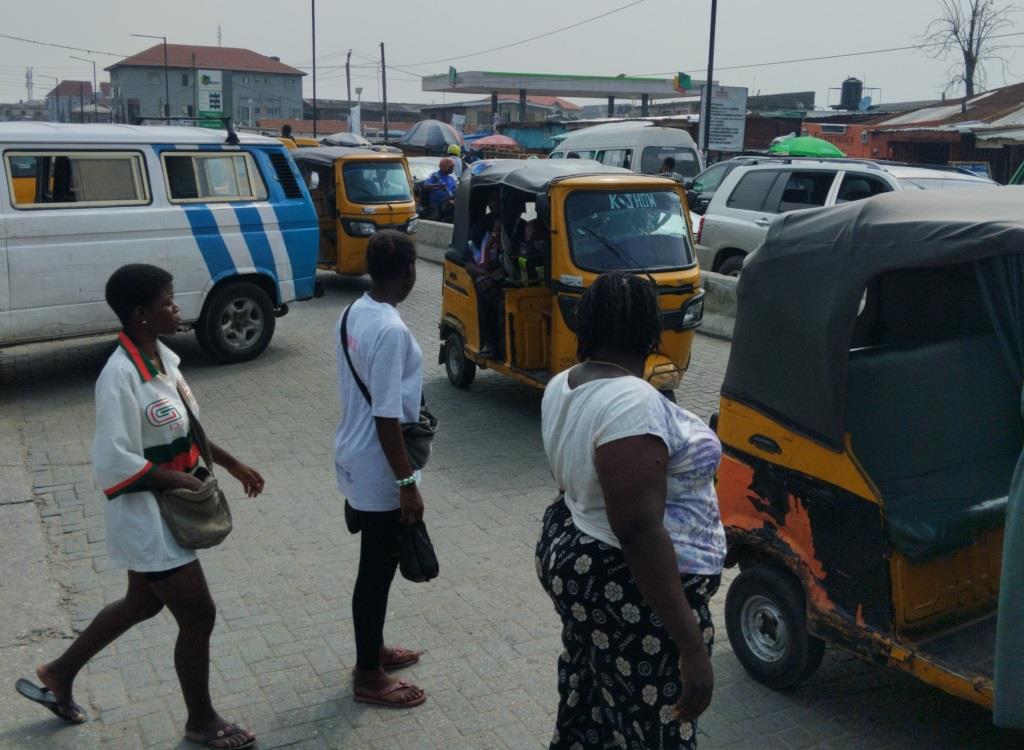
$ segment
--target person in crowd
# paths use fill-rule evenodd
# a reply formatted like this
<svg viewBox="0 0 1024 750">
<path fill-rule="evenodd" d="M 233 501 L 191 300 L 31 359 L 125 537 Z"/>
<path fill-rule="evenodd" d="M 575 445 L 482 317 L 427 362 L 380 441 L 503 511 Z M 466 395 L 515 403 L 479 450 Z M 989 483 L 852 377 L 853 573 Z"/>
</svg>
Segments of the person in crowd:
<svg viewBox="0 0 1024 750">
<path fill-rule="evenodd" d="M 457 185 L 457 181 L 453 174 L 455 167 L 453 160 L 446 157 L 440 160 L 438 170 L 431 174 L 421 187 L 421 192 L 427 194 L 428 212 L 432 219 L 443 221 L 451 221 L 454 213 L 455 192 Z"/>
<path fill-rule="evenodd" d="M 480 304 L 481 336 L 480 356 L 487 358 L 496 356 L 499 350 L 500 326 L 501 292 L 505 276 L 502 260 L 502 225 L 496 213 L 488 213 L 485 218 L 490 218 L 490 225 L 477 240 L 472 242 L 472 254 L 466 264 L 466 269 L 473 280 Z"/>
<path fill-rule="evenodd" d="M 604 274 L 583 294 L 577 312 L 579 364 L 551 379 L 542 400 L 542 440 L 562 496 L 546 511 L 537 551 L 537 572 L 563 623 L 563 652 L 558 662 L 559 704 L 552 750 L 586 747 L 634 747 L 690 750 L 696 747 L 696 719 L 709 705 L 714 685 L 710 656 L 714 633 L 708 605 L 719 584 L 726 544 L 713 482 L 722 449 L 715 434 L 694 415 L 673 404 L 643 379 L 645 360 L 657 347 L 662 327 L 656 291 L 647 280 L 621 271 Z"/>
<path fill-rule="evenodd" d="M 281 137 L 290 139 L 295 143 L 295 139 L 292 133 L 292 126 L 286 122 L 281 129 Z"/>
<path fill-rule="evenodd" d="M 457 180 L 461 180 L 463 175 L 464 167 L 463 156 L 463 152 L 461 148 L 458 144 L 450 144 L 447 148 L 447 153 L 449 158 L 452 159 L 454 166 L 454 175 Z"/>
<path fill-rule="evenodd" d="M 73 683 L 84 666 L 99 652 L 137 624 L 158 614 L 166 606 L 180 627 L 173 657 L 187 712 L 185 738 L 209 748 L 237 750 L 255 745 L 256 736 L 217 714 L 209 693 L 210 639 L 215 623 L 216 609 L 195 551 L 181 547 L 162 518 L 154 493 L 169 488 L 201 489 L 202 481 L 192 473 L 199 464 L 200 451 L 189 420 L 189 411 L 198 415 L 198 407 L 178 368 L 179 357 L 159 339 L 175 334 L 181 322 L 170 272 L 148 264 L 129 264 L 115 270 L 106 284 L 105 299 L 123 324 L 117 347 L 101 372 L 95 388 L 96 428 L 91 457 L 95 476 L 107 499 L 104 503 L 107 550 L 112 565 L 127 569 L 127 594 L 103 608 L 60 657 L 37 668 L 42 687 L 21 679 L 17 687 L 21 694 L 41 704 L 65 721 L 76 725 L 88 719 L 73 698 Z M 213 460 L 239 481 L 248 497 L 258 496 L 265 486 L 262 476 L 218 445 L 210 443 Z"/>
<path fill-rule="evenodd" d="M 397 708 L 410 708 L 425 703 L 426 693 L 421 688 L 391 676 L 388 672 L 417 663 L 422 655 L 415 650 L 385 647 L 383 635 L 389 592 L 397 568 L 400 524 L 417 522 L 423 517 L 424 503 L 418 487 L 419 473 L 413 470 L 403 441 L 402 424 L 418 420 L 422 394 L 422 351 L 396 309 L 407 298 L 416 281 L 416 252 L 413 238 L 394 230 L 383 230 L 370 238 L 366 254 L 372 288 L 350 305 L 346 322 L 348 358 L 340 339 L 343 313 L 333 334 L 337 347 L 338 387 L 342 413 L 334 444 L 337 487 L 347 501 L 346 515 L 351 527 L 360 533 L 360 556 L 352 603 L 357 658 L 353 690 L 355 701 Z M 368 389 L 365 397 L 355 377 Z"/>
<path fill-rule="evenodd" d="M 680 183 L 683 183 L 683 176 L 676 171 L 676 160 L 671 156 L 667 156 L 663 161 L 660 168 L 659 176 L 668 177 Z"/>
</svg>

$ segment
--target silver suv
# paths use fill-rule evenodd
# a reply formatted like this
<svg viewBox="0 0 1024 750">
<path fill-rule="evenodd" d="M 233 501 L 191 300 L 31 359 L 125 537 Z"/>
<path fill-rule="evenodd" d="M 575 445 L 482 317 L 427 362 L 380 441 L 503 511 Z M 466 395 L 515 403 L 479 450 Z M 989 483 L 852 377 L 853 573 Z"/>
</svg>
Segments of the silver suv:
<svg viewBox="0 0 1024 750">
<path fill-rule="evenodd" d="M 723 181 L 716 191 L 703 217 L 697 237 L 697 253 L 701 267 L 722 274 L 736 276 L 741 272 L 744 257 L 761 244 L 775 218 L 784 213 L 858 200 L 888 192 L 902 190 L 992 186 L 995 182 L 955 168 L 936 168 L 852 160 L 793 159 L 777 163 L 770 163 L 735 168 Z"/>
</svg>

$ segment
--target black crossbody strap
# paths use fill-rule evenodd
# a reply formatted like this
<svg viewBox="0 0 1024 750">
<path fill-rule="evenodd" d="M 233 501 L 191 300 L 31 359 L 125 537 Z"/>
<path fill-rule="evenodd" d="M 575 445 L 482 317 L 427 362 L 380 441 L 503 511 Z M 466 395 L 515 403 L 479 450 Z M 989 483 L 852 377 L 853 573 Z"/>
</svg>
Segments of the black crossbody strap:
<svg viewBox="0 0 1024 750">
<path fill-rule="evenodd" d="M 372 405 L 372 400 L 366 386 L 355 370 L 349 354 L 347 330 L 347 321 L 349 313 L 351 309 L 351 304 L 343 313 L 340 332 L 340 338 L 341 344 L 349 369 L 352 374 L 357 385 L 368 404 Z"/>
</svg>

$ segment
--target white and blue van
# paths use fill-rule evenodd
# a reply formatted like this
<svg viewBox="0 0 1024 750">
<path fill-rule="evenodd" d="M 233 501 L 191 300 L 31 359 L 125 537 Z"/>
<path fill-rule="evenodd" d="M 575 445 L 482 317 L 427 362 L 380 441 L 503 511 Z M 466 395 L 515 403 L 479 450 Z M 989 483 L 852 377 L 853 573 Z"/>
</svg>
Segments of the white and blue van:
<svg viewBox="0 0 1024 750">
<path fill-rule="evenodd" d="M 276 139 L 201 128 L 0 122 L 0 347 L 115 331 L 120 325 L 104 301 L 104 286 L 112 271 L 128 262 L 145 262 L 164 267 L 175 276 L 175 297 L 186 325 L 193 328 L 202 347 L 222 362 L 246 361 L 260 354 L 272 339 L 276 318 L 287 312 L 289 303 L 323 293 L 316 280 L 319 224 L 308 191 L 285 147 Z"/>
</svg>

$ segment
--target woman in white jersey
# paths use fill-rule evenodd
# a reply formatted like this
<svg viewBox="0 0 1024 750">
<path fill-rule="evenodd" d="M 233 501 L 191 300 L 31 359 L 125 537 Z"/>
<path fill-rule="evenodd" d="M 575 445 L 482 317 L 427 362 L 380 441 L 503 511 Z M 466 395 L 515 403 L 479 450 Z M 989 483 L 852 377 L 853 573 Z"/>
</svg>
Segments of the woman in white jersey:
<svg viewBox="0 0 1024 750">
<path fill-rule="evenodd" d="M 153 492 L 173 488 L 200 489 L 203 483 L 190 472 L 199 464 L 199 449 L 190 426 L 186 405 L 198 416 L 199 409 L 178 368 L 179 358 L 158 338 L 175 334 L 181 322 L 173 294 L 173 278 L 166 270 L 147 264 L 130 264 L 116 270 L 106 284 L 106 300 L 123 324 L 117 347 L 108 360 L 96 384 L 96 429 L 92 452 L 94 474 L 105 495 L 106 544 L 112 564 L 127 569 L 128 587 L 125 597 L 104 607 L 61 656 L 36 670 L 43 687 L 19 679 L 17 690 L 71 724 L 83 723 L 87 716 L 71 697 L 74 679 L 91 658 L 135 625 L 158 614 L 166 605 L 180 627 L 175 649 L 175 666 L 188 713 L 184 734 L 188 740 L 216 749 L 250 748 L 257 741 L 254 735 L 218 715 L 209 696 L 209 643 L 217 613 L 195 551 L 180 547 L 162 518 Z M 258 472 L 239 461 L 223 448 L 210 443 L 213 460 L 240 481 L 249 498 L 261 493 L 265 482 Z"/>
<path fill-rule="evenodd" d="M 710 655 L 714 632 L 707 603 L 718 587 L 726 545 L 713 483 L 721 451 L 716 435 L 695 416 L 670 402 L 643 379 L 644 361 L 657 347 L 662 327 L 657 295 L 650 282 L 625 272 L 602 274 L 584 294 L 577 310 L 579 364 L 550 380 L 542 401 L 543 443 L 562 496 L 546 512 L 537 551 L 538 574 L 563 621 L 563 652 L 558 663 L 559 707 L 551 749 L 609 747 L 689 750 L 696 747 L 695 720 L 710 704 L 713 683 Z"/>
<path fill-rule="evenodd" d="M 410 236 L 388 229 L 375 234 L 368 243 L 366 260 L 373 287 L 343 312 L 334 331 L 337 353 L 337 375 L 342 414 L 334 444 L 337 487 L 346 500 L 346 520 L 351 531 L 360 533 L 360 561 L 351 603 L 357 655 L 353 692 L 355 701 L 397 708 L 409 708 L 423 704 L 427 697 L 422 689 L 388 673 L 419 661 L 419 651 L 385 646 L 383 636 L 390 587 L 397 568 L 401 524 L 420 521 L 425 507 L 418 488 L 419 472 L 414 471 L 405 448 L 401 424 L 418 421 L 422 394 L 422 351 L 396 309 L 406 299 L 416 282 L 416 248 Z M 348 335 L 342 343 L 342 330 Z"/>
</svg>

